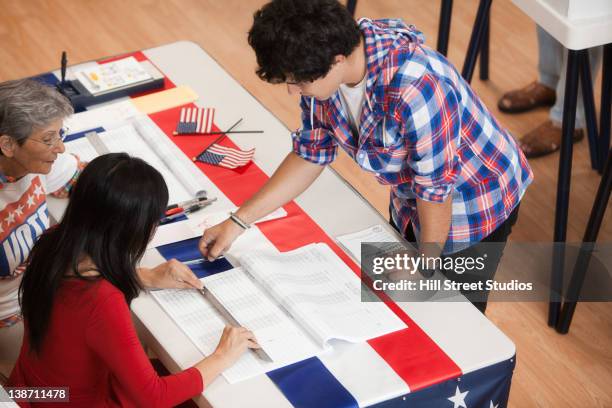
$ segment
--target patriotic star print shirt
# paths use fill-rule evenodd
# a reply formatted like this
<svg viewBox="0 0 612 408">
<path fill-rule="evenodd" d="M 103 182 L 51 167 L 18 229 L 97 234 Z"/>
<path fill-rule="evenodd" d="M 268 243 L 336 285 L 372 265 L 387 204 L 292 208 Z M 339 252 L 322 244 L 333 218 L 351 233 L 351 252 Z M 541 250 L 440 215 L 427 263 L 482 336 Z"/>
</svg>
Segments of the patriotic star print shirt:
<svg viewBox="0 0 612 408">
<path fill-rule="evenodd" d="M 525 157 L 508 131 L 499 123 L 453 66 L 440 54 L 423 44 L 423 35 L 412 26 L 407 26 L 400 20 L 380 20 L 360 19 L 358 23 L 364 40 L 366 59 L 365 96 L 361 111 L 357 132 L 353 133 L 338 91 L 325 101 L 301 97 L 302 129 L 292 134 L 294 152 L 308 161 L 324 165 L 334 161 L 339 146 L 365 170 L 372 173 L 380 183 L 390 186 L 390 211 L 394 222 L 403 232 L 411 222 L 418 239 L 420 228 L 416 205 L 416 198 L 432 202 L 441 202 L 452 196 L 452 216 L 449 234 L 443 251 L 446 255 L 464 249 L 485 238 L 504 222 L 519 203 L 533 176 Z"/>
<path fill-rule="evenodd" d="M 25 262 L 36 240 L 49 226 L 49 218 L 46 198 L 48 194 L 61 198 L 67 197 L 70 190 L 85 164 L 73 155 L 65 153 L 58 156 L 49 174 L 45 175 L 37 174 L 29 174 L 17 180 L 12 179 L 0 173 L 0 328 L 12 325 L 20 321 L 18 298 L 18 289 L 25 266 Z"/>
</svg>

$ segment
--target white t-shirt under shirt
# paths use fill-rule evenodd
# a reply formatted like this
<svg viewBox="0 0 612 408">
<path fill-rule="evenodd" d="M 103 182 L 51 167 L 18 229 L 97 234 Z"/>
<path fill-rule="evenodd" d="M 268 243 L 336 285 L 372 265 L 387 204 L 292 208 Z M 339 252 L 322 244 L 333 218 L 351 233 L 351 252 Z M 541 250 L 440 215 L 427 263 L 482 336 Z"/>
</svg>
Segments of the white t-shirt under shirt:
<svg viewBox="0 0 612 408">
<path fill-rule="evenodd" d="M 4 326 L 1 321 L 19 313 L 17 294 L 23 267 L 19 268 L 27 258 L 36 240 L 49 226 L 49 220 L 47 208 L 46 195 L 55 192 L 69 183 L 77 171 L 78 167 L 78 161 L 76 157 L 70 154 L 65 153 L 58 156 L 49 174 L 45 175 L 35 174 L 29 174 L 14 182 L 0 181 L 0 327 Z"/>
<path fill-rule="evenodd" d="M 339 90 L 341 101 L 349 120 L 349 126 L 354 136 L 357 136 L 359 132 L 361 109 L 365 100 L 366 82 L 366 77 L 364 74 L 364 78 L 359 83 L 354 86 L 349 86 L 345 84 L 341 84 Z"/>
</svg>

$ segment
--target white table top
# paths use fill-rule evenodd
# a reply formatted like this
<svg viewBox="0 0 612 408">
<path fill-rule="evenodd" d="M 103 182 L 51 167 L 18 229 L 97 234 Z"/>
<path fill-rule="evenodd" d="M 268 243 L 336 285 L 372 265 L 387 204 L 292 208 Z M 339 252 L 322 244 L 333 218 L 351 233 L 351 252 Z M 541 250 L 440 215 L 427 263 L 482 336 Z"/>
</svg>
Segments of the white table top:
<svg viewBox="0 0 612 408">
<path fill-rule="evenodd" d="M 0 408 L 18 408 L 18 405 L 10 399 L 6 393 L 6 392 L 2 386 L 0 384 Z"/>
<path fill-rule="evenodd" d="M 269 177 L 292 147 L 289 130 L 226 72 L 197 44 L 184 41 L 153 48 L 143 52 L 175 85 L 188 85 L 201 97 L 196 103 L 201 106 L 214 106 L 216 110 L 215 122 L 221 128 L 226 128 L 243 116 L 249 128 L 264 130 L 264 135 L 257 137 L 250 135 L 232 135 L 231 139 L 241 148 L 257 147 L 255 162 Z M 454 362 L 464 374 L 510 359 L 515 355 L 515 346 L 508 338 L 468 302 L 400 303 L 400 307 Z M 331 169 L 327 168 L 312 186 L 295 201 L 331 237 L 361 230 L 380 223 L 394 233 L 385 219 Z M 167 368 L 174 372 L 188 368 L 203 358 L 201 353 L 151 296 L 144 293 L 132 303 L 132 311 L 145 336 L 145 341 L 159 357 Z M 201 406 L 228 407 L 282 407 L 291 405 L 266 375 L 231 385 L 222 377 L 217 378 L 196 401 Z M 371 387 L 394 388 L 399 396 L 408 392 L 408 388 L 376 354 L 367 343 L 344 347 L 325 361 L 326 365 L 349 377 L 359 361 L 371 361 L 368 374 Z M 163 262 L 161 255 L 154 250 L 148 252 L 143 261 L 146 265 Z M 385 399 L 370 398 L 359 401 L 364 405 L 379 402 Z M 212 193 L 219 198 L 219 202 L 228 202 L 222 193 L 216 190 Z M 231 251 L 239 251 L 241 246 L 238 239 Z"/>
<path fill-rule="evenodd" d="M 572 50 L 578 50 L 585 49 L 605 44 L 612 43 L 612 14 L 605 14 L 600 17 L 579 19 L 571 19 L 554 8 L 550 3 L 543 0 L 512 0 L 513 3 L 545 30 L 556 39 L 565 47 Z M 588 7 L 589 1 L 581 1 L 581 7 Z"/>
<path fill-rule="evenodd" d="M 233 79 L 199 46 L 190 42 L 178 42 L 144 51 L 145 55 L 176 84 L 187 84 L 200 95 L 203 105 L 217 107 L 220 128 L 232 123 L 236 117 L 224 117 L 221 113 L 234 111 L 238 105 L 249 127 L 265 130 L 265 137 L 254 138 L 250 136 L 237 135 L 231 139 L 241 147 L 257 147 L 256 164 L 270 176 L 290 149 L 289 130 Z M 417 303 L 400 304 L 408 314 L 445 352 L 466 373 L 512 358 L 515 353 L 514 344 L 473 306 L 467 302 Z M 389 225 L 360 195 L 328 168 L 309 190 L 295 200 L 322 228 L 326 233 L 333 237 L 365 228 L 375 224 Z M 147 329 L 162 359 L 172 369 L 185 369 L 203 357 L 196 348 L 167 316 L 150 296 L 144 294 L 134 302 L 132 308 L 134 313 Z M 204 406 L 254 406 L 252 396 L 257 394 L 257 406 L 289 406 L 288 402 L 265 375 L 230 386 L 224 378 L 218 378 L 204 392 L 205 401 L 197 401 Z"/>
</svg>

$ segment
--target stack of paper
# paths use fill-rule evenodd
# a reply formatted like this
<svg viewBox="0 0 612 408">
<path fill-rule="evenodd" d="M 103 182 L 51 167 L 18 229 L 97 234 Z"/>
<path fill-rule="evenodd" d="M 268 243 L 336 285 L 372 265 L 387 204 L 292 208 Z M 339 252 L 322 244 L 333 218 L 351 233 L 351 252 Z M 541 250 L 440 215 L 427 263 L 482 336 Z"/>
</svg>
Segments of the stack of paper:
<svg viewBox="0 0 612 408">
<path fill-rule="evenodd" d="M 253 331 L 261 346 L 274 362 L 267 362 L 260 359 L 253 353 L 245 353 L 236 364 L 222 374 L 231 384 L 301 360 L 330 351 L 330 340 L 337 339 L 353 342 L 363 342 L 407 327 L 383 302 L 361 302 L 361 287 L 359 279 L 326 244 L 312 244 L 291 252 L 255 251 L 242 257 L 243 266 L 202 279 L 205 286 L 225 307 L 241 325 Z M 166 291 L 155 291 L 152 295 L 192 341 L 205 355 L 209 355 L 215 348 L 225 324 L 218 313 L 197 291 Z"/>
<path fill-rule="evenodd" d="M 133 156 L 143 159 L 161 173 L 168 187 L 170 198 L 170 202 L 174 203 L 188 200 L 193 198 L 200 192 L 206 189 L 206 178 L 200 171 L 166 136 L 147 116 L 137 116 L 132 118 L 128 124 L 112 129 L 97 134 L 96 140 L 101 143 L 106 152 L 125 152 Z M 83 161 L 90 161 L 102 153 L 92 140 L 86 137 L 82 137 L 65 144 L 68 152 L 78 155 Z"/>
</svg>

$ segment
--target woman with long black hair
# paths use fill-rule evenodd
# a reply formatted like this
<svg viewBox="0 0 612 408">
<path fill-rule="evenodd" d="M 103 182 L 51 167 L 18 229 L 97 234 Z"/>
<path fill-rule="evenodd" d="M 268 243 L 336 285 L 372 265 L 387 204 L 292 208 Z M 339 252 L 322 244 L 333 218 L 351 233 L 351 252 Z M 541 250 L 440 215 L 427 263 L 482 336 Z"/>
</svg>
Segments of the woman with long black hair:
<svg viewBox="0 0 612 408">
<path fill-rule="evenodd" d="M 167 205 L 168 193 L 162 175 L 143 161 L 123 153 L 105 155 L 95 159 L 86 167 L 75 185 L 64 217 L 58 225 L 42 234 L 32 250 L 20 289 L 20 300 L 25 326 L 25 336 L 18 360 L 9 380 L 10 386 L 69 387 L 71 403 L 76 406 L 117 406 L 160 407 L 172 406 L 197 395 L 223 370 L 232 364 L 249 347 L 258 348 L 252 333 L 243 328 L 226 327 L 215 352 L 189 369 L 171 376 L 160 377 L 156 374 L 139 342 L 130 317 L 129 305 L 143 287 L 135 270 Z"/>
</svg>

